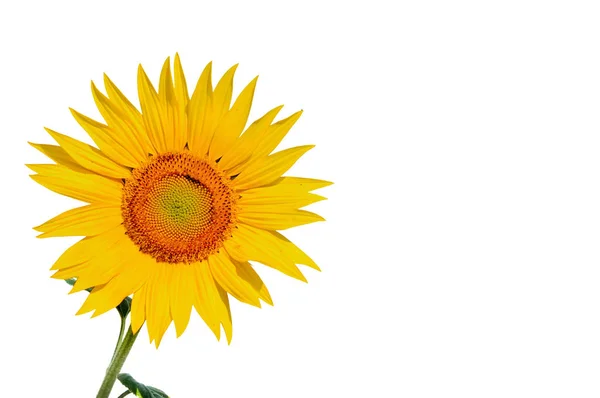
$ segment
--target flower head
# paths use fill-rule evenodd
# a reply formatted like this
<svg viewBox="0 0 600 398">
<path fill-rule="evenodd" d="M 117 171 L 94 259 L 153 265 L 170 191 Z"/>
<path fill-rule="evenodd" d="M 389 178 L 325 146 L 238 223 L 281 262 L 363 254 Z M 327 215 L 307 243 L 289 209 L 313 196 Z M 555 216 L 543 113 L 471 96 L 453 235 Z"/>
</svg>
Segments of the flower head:
<svg viewBox="0 0 600 398">
<path fill-rule="evenodd" d="M 246 127 L 257 80 L 250 81 L 231 105 L 235 66 L 228 70 L 213 89 L 211 81 L 211 63 L 205 67 L 190 97 L 179 57 L 175 56 L 173 72 L 169 58 L 163 65 L 157 92 L 140 65 L 138 71 L 138 91 L 141 111 L 129 101 L 108 77 L 103 77 L 107 96 L 92 85 L 93 97 L 105 123 L 98 122 L 73 110 L 73 116 L 96 144 L 97 148 L 52 130 L 46 129 L 59 145 L 31 144 L 56 163 L 28 165 L 36 174 L 31 177 L 46 188 L 89 204 L 65 212 L 35 228 L 42 233 L 39 237 L 80 236 L 85 237 L 65 251 L 52 267 L 54 279 L 77 278 L 73 292 L 94 288 L 77 314 L 93 311 L 95 316 L 114 308 L 126 297 L 132 295 L 132 331 L 137 332 L 146 321 L 150 339 L 158 345 L 172 320 L 179 336 L 185 331 L 193 307 L 219 339 L 222 326 L 229 342 L 233 333 L 228 296 L 258 307 L 261 301 L 272 304 L 269 292 L 249 261 L 261 262 L 299 280 L 306 281 L 296 264 L 302 264 L 318 269 L 314 261 L 277 231 L 324 219 L 301 208 L 325 198 L 310 192 L 330 184 L 320 180 L 282 176 L 311 146 L 301 146 L 272 153 L 300 116 L 301 111 L 274 123 L 281 107 L 276 107 Z"/>
</svg>

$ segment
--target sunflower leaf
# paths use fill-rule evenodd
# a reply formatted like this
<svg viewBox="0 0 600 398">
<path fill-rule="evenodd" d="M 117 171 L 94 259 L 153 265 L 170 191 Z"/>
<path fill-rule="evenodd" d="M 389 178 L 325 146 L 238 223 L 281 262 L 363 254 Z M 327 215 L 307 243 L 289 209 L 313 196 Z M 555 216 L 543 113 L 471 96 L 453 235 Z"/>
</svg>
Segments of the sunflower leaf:
<svg viewBox="0 0 600 398">
<path fill-rule="evenodd" d="M 130 297 L 126 297 L 116 308 L 122 318 L 126 318 L 129 313 L 131 310 L 131 304 L 132 300 Z M 76 278 L 69 278 L 71 279 L 67 279 L 64 281 L 73 287 L 76 282 Z M 87 288 L 86 291 L 91 292 L 93 288 Z"/>
<path fill-rule="evenodd" d="M 145 398 L 168 398 L 168 395 L 159 389 L 155 388 L 156 387 L 147 386 L 137 381 L 130 375 L 126 373 L 122 373 L 117 376 L 118 380 L 127 388 L 138 397 Z"/>
</svg>

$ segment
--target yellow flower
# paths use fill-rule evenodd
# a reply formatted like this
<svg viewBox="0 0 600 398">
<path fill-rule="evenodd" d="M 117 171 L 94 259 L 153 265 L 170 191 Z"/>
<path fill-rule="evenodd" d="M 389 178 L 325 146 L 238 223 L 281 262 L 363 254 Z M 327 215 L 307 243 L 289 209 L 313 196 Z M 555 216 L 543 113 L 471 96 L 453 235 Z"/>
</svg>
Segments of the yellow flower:
<svg viewBox="0 0 600 398">
<path fill-rule="evenodd" d="M 96 144 L 97 148 L 46 128 L 59 145 L 31 144 L 57 163 L 28 165 L 35 173 L 31 178 L 51 190 L 89 204 L 67 211 L 34 229 L 43 233 L 38 237 L 79 236 L 85 237 L 65 251 L 52 267 L 54 279 L 78 278 L 73 291 L 94 287 L 77 314 L 93 311 L 94 316 L 107 312 L 132 293 L 132 330 L 136 334 L 146 320 L 150 339 L 158 346 L 172 320 L 178 336 L 185 331 L 193 307 L 219 339 L 221 324 L 229 342 L 233 333 L 228 295 L 260 308 L 260 300 L 272 305 L 269 292 L 249 261 L 260 262 L 295 278 L 306 281 L 296 264 L 303 264 L 318 270 L 314 261 L 277 231 L 321 220 L 320 216 L 300 208 L 325 198 L 310 192 L 331 183 L 320 180 L 282 176 L 311 146 L 294 147 L 271 154 L 300 116 L 301 111 L 274 123 L 281 106 L 268 112 L 245 129 L 257 81 L 252 79 L 230 107 L 235 66 L 228 70 L 213 89 L 211 81 L 211 64 L 206 65 L 190 98 L 180 60 L 176 54 L 172 73 L 169 57 L 163 67 L 157 92 L 140 65 L 138 72 L 138 90 L 141 112 L 129 101 L 108 77 L 104 76 L 106 96 L 92 84 L 93 98 L 106 124 L 95 121 L 73 110 L 73 116 Z"/>
</svg>

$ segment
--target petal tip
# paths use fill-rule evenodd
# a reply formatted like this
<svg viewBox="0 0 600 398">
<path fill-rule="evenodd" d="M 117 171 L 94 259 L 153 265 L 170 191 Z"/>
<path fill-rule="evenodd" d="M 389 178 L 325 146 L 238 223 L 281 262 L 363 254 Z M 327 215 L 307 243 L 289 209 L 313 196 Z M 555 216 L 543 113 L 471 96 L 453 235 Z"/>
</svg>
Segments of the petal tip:
<svg viewBox="0 0 600 398">
<path fill-rule="evenodd" d="M 131 326 L 132 333 L 136 334 L 139 333 L 140 330 L 143 324 L 143 321 L 142 323 L 138 325 L 137 322 L 131 322 Z"/>
<path fill-rule="evenodd" d="M 273 301 L 271 297 L 262 297 L 261 299 L 267 304 L 271 306 L 275 306 L 274 305 Z"/>
<path fill-rule="evenodd" d="M 84 304 L 75 314 L 76 315 L 82 315 L 88 313 L 93 309 L 89 308 L 86 308 L 85 303 Z"/>
</svg>

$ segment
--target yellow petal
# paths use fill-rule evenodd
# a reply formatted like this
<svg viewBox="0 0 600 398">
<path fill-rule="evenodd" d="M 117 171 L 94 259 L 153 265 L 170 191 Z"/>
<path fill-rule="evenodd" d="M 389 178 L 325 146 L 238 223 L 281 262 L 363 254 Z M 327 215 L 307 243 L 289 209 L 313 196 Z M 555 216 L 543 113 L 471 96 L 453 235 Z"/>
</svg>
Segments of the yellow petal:
<svg viewBox="0 0 600 398">
<path fill-rule="evenodd" d="M 189 102 L 189 98 L 185 76 L 181 64 L 180 59 L 178 54 L 176 53 L 174 63 L 174 94 L 176 107 L 175 116 L 175 128 L 180 140 L 181 149 L 185 146 L 188 140 L 189 133 L 188 133 L 187 110 L 187 106 Z"/>
<path fill-rule="evenodd" d="M 263 136 L 257 146 L 253 156 L 259 158 L 270 154 L 278 145 L 287 134 L 300 117 L 303 111 L 298 111 L 290 116 L 270 126 L 266 133 Z"/>
<path fill-rule="evenodd" d="M 172 73 L 170 67 L 170 57 L 168 57 L 164 63 L 161 73 L 159 83 L 159 93 L 161 118 L 162 124 L 162 128 L 167 150 L 172 151 L 178 151 L 184 148 L 187 138 L 187 130 L 181 130 L 179 118 L 181 115 L 179 112 L 174 90 Z"/>
<path fill-rule="evenodd" d="M 115 112 L 119 119 L 121 119 L 129 126 L 139 144 L 142 148 L 142 153 L 145 157 L 148 154 L 156 154 L 157 152 L 151 143 L 145 128 L 142 115 L 139 111 L 126 97 L 109 78 L 105 73 L 104 78 L 104 84 L 110 101 L 108 103 Z"/>
<path fill-rule="evenodd" d="M 195 275 L 196 293 L 194 296 L 194 306 L 201 317 L 207 325 L 213 332 L 218 340 L 220 337 L 220 315 L 218 293 L 217 287 L 210 271 L 207 260 L 194 264 L 192 267 Z"/>
<path fill-rule="evenodd" d="M 82 314 L 94 310 L 94 317 L 102 314 L 114 308 L 121 303 L 123 299 L 139 290 L 146 282 L 150 276 L 151 270 L 142 262 L 137 263 L 133 263 L 123 269 L 123 271 L 104 285 L 95 287 L 90 294 L 77 314 Z"/>
<path fill-rule="evenodd" d="M 44 233 L 38 236 L 40 238 L 63 236 L 93 236 L 101 234 L 114 228 L 122 223 L 121 209 L 117 206 L 110 206 L 93 204 L 69 210 L 55 217 L 34 229 Z"/>
<path fill-rule="evenodd" d="M 306 282 L 305 278 L 292 259 L 286 252 L 286 247 L 278 238 L 270 232 L 244 224 L 238 224 L 238 227 L 234 230 L 232 238 L 224 242 L 224 246 L 230 256 L 237 261 L 243 262 L 251 260 L 259 262 L 278 270 L 287 275 Z"/>
<path fill-rule="evenodd" d="M 178 338 L 184 332 L 188 325 L 194 300 L 195 287 L 194 282 L 195 275 L 192 267 L 185 264 L 183 264 L 172 267 L 172 281 L 169 287 L 170 295 L 170 302 L 171 314 L 175 325 L 176 331 Z"/>
<path fill-rule="evenodd" d="M 104 75 L 104 83 L 107 94 L 111 104 L 112 104 L 111 108 L 119 111 L 122 115 L 126 117 L 127 121 L 133 124 L 136 130 L 140 131 L 144 130 L 143 120 L 140 111 L 135 107 L 105 73 Z"/>
<path fill-rule="evenodd" d="M 295 191 L 308 192 L 317 189 L 329 186 L 333 184 L 332 182 L 322 180 L 306 178 L 296 177 L 283 177 L 280 179 L 276 180 L 272 187 L 279 187 L 287 191 Z"/>
<path fill-rule="evenodd" d="M 122 192 L 122 184 L 98 175 L 79 173 L 60 165 L 28 165 L 28 167 L 39 174 L 29 176 L 36 182 L 57 193 L 90 203 L 97 203 L 116 204 L 120 205 Z"/>
<path fill-rule="evenodd" d="M 208 260 L 211 272 L 218 284 L 226 290 L 230 294 L 238 300 L 255 306 L 260 307 L 259 295 L 257 290 L 255 290 L 251 284 L 244 280 L 237 270 L 237 268 L 224 250 L 223 250 L 211 256 Z"/>
<path fill-rule="evenodd" d="M 211 112 L 212 106 L 212 83 L 211 79 L 212 67 L 212 63 L 208 63 L 201 75 L 188 105 L 188 144 L 190 151 L 201 156 L 205 156 L 208 152 L 209 145 L 212 139 L 212 116 Z"/>
<path fill-rule="evenodd" d="M 112 229 L 96 236 L 91 237 L 87 237 L 74 244 L 65 251 L 52 266 L 51 270 L 61 269 L 73 266 L 88 261 L 97 256 L 103 253 L 125 235 L 125 231 L 122 225 L 120 225 Z"/>
<path fill-rule="evenodd" d="M 183 69 L 181 63 L 179 55 L 176 52 L 174 62 L 174 83 L 175 95 L 177 102 L 182 108 L 184 111 L 189 99 L 187 85 Z"/>
<path fill-rule="evenodd" d="M 172 75 L 170 67 L 170 57 L 167 57 L 162 67 L 159 82 L 159 90 L 158 92 L 159 96 L 163 102 L 170 102 L 174 96 L 174 92 L 173 81 Z"/>
<path fill-rule="evenodd" d="M 310 267 L 320 272 L 320 269 L 316 263 L 306 254 L 292 242 L 280 233 L 275 231 L 270 231 L 270 233 L 275 239 L 271 239 L 271 243 L 283 254 L 293 262 L 297 264 L 302 264 Z"/>
<path fill-rule="evenodd" d="M 118 142 L 120 146 L 128 150 L 135 159 L 139 161 L 143 160 L 146 154 L 136 139 L 136 135 L 131 125 L 126 122 L 126 117 L 121 110 L 114 106 L 110 99 L 101 92 L 92 81 L 91 88 L 93 98 L 98 109 L 109 128 L 113 133 L 112 137 Z"/>
<path fill-rule="evenodd" d="M 193 265 L 196 276 L 196 283 L 197 293 L 195 297 L 194 307 L 218 339 L 220 339 L 220 327 L 219 322 L 223 327 L 228 343 L 232 340 L 232 325 L 230 309 L 227 294 L 215 281 L 210 269 L 207 260 Z"/>
<path fill-rule="evenodd" d="M 87 262 L 87 267 L 78 275 L 78 279 L 71 292 L 75 292 L 92 287 L 102 285 L 107 283 L 113 278 L 127 268 L 133 263 L 146 263 L 152 258 L 140 252 L 139 249 L 127 236 L 123 235 L 114 245 L 107 247 L 104 251 Z"/>
<path fill-rule="evenodd" d="M 290 194 L 286 193 L 278 195 L 272 195 L 259 193 L 247 194 L 246 191 L 241 193 L 240 198 L 237 203 L 239 208 L 243 212 L 247 211 L 251 213 L 254 212 L 263 212 L 278 213 L 292 209 L 298 209 L 319 201 L 325 200 L 326 198 L 322 196 L 310 193 L 300 194 Z M 262 188 L 258 188 L 256 191 L 260 190 Z"/>
<path fill-rule="evenodd" d="M 190 144 L 190 149 L 195 153 L 201 156 L 207 155 L 214 139 L 216 129 L 224 115 L 229 109 L 233 87 L 233 79 L 237 65 L 235 65 L 225 73 L 218 83 L 213 93 L 210 78 L 212 67 L 210 63 L 201 76 L 196 89 L 199 93 L 198 101 L 191 106 L 190 115 L 195 120 L 190 128 L 190 140 L 195 142 Z M 203 113 L 196 115 L 196 114 L 203 109 Z M 195 91 L 192 102 L 194 102 Z M 204 102 L 201 101 L 205 98 Z"/>
<path fill-rule="evenodd" d="M 293 243 L 281 234 L 275 231 L 267 231 L 247 225 L 240 224 L 234 233 L 234 239 L 226 242 L 226 248 L 229 254 L 235 259 L 240 261 L 253 260 L 265 263 L 261 258 L 274 263 L 287 264 L 301 264 L 306 265 L 316 270 L 320 270 L 316 263 L 307 255 Z"/>
<path fill-rule="evenodd" d="M 78 163 L 85 168 L 101 175 L 113 178 L 127 178 L 131 176 L 130 170 L 116 163 L 107 157 L 99 150 L 89 145 L 77 140 L 49 129 L 45 128 L 46 130 L 67 153 Z"/>
<path fill-rule="evenodd" d="M 251 124 L 240 138 L 234 142 L 230 148 L 226 150 L 219 162 L 219 167 L 223 170 L 230 170 L 241 163 L 250 159 L 261 138 L 266 131 L 270 124 L 282 108 L 284 106 L 278 106 L 265 114 L 265 115 Z M 230 172 L 231 175 L 238 174 L 236 170 Z"/>
<path fill-rule="evenodd" d="M 135 167 L 138 163 L 135 157 L 130 152 L 130 151 L 121 145 L 120 141 L 116 132 L 106 125 L 98 122 L 82 114 L 71 108 L 68 108 L 77 122 L 88 134 L 104 154 L 116 162 L 124 166 Z"/>
<path fill-rule="evenodd" d="M 251 212 L 248 210 L 243 211 L 245 212 L 239 214 L 238 217 L 239 221 L 256 227 L 268 230 L 282 230 L 319 221 L 324 221 L 326 220 L 317 214 L 304 210 L 284 210 L 279 213 L 263 212 Z M 269 210 L 264 208 L 260 210 Z"/>
<path fill-rule="evenodd" d="M 242 279 L 252 286 L 253 289 L 258 292 L 259 297 L 265 302 L 270 305 L 273 305 L 273 302 L 269 292 L 266 286 L 260 277 L 252 267 L 250 263 L 246 262 L 239 262 L 232 260 L 236 266 L 236 270 L 240 278 Z"/>
<path fill-rule="evenodd" d="M 150 279 L 147 293 L 146 308 L 146 312 L 147 326 L 150 339 L 150 342 L 154 341 L 157 347 L 171 321 L 169 306 L 168 281 L 170 280 L 170 271 L 165 264 L 158 264 L 152 278 Z"/>
<path fill-rule="evenodd" d="M 225 113 L 216 129 L 209 151 L 209 158 L 215 160 L 221 157 L 229 147 L 230 148 L 242 132 L 247 122 L 250 111 L 258 77 L 256 77 L 241 92 L 231 109 Z"/>
<path fill-rule="evenodd" d="M 51 278 L 58 279 L 63 279 L 78 278 L 81 273 L 87 268 L 87 263 L 82 263 L 84 264 L 79 264 L 59 270 L 52 275 Z"/>
<path fill-rule="evenodd" d="M 122 145 L 118 135 L 113 129 L 86 116 L 70 108 L 70 110 L 75 119 L 88 134 L 105 155 L 118 163 L 125 166 L 134 167 L 140 163 L 132 153 Z"/>
<path fill-rule="evenodd" d="M 133 333 L 138 333 L 140 329 L 145 321 L 146 317 L 146 293 L 148 284 L 146 282 L 139 290 L 135 292 L 132 299 L 131 310 L 131 328 Z"/>
<path fill-rule="evenodd" d="M 157 349 L 161 341 L 173 319 L 170 310 L 169 310 L 171 298 L 169 296 L 169 287 L 172 283 L 171 280 L 173 275 L 172 271 L 174 267 L 163 266 L 163 270 L 165 271 L 164 276 L 160 282 L 161 286 L 153 291 L 160 292 L 157 297 L 162 297 L 164 302 L 165 303 L 161 303 L 161 308 L 156 310 L 161 312 L 163 314 L 159 318 L 161 322 L 157 322 L 157 326 L 155 330 L 154 343 Z"/>
<path fill-rule="evenodd" d="M 116 105 L 107 97 L 99 91 L 92 81 L 92 94 L 97 107 L 110 129 L 114 132 L 113 137 L 121 146 L 129 151 L 137 163 L 131 167 L 138 166 L 147 158 L 148 154 L 154 152 L 142 124 L 141 115 L 139 115 L 139 120 L 132 120 L 125 109 L 121 109 Z M 111 83 L 105 74 L 105 80 Z"/>
<path fill-rule="evenodd" d="M 252 166 L 247 168 L 243 171 L 234 179 L 234 184 L 237 189 L 246 189 L 260 187 L 272 183 L 284 173 L 305 153 L 314 147 L 314 145 L 307 145 L 287 149 L 276 153 L 264 158 Z"/>
<path fill-rule="evenodd" d="M 78 172 L 89 173 L 89 170 L 85 169 L 74 160 L 64 149 L 59 146 L 54 145 L 38 144 L 33 143 L 29 142 L 30 145 L 37 149 L 58 164 L 68 167 L 70 169 Z"/>
<path fill-rule="evenodd" d="M 168 151 L 166 138 L 163 132 L 163 122 L 161 112 L 161 105 L 159 97 L 153 86 L 141 65 L 138 66 L 138 93 L 145 127 L 153 147 L 157 149 L 159 153 Z"/>
<path fill-rule="evenodd" d="M 224 329 L 228 344 L 232 343 L 231 342 L 232 336 L 232 322 L 230 306 L 228 296 L 225 290 L 217 284 L 216 287 L 219 294 L 218 299 L 217 307 L 220 315 L 220 322 Z"/>
<path fill-rule="evenodd" d="M 221 119 L 229 109 L 233 90 L 233 80 L 235 72 L 238 66 L 238 63 L 229 69 L 221 78 L 214 90 L 213 97 L 212 116 L 213 114 L 212 126 L 213 130 L 217 127 L 221 120 Z"/>
<path fill-rule="evenodd" d="M 154 340 L 154 325 L 156 321 L 155 311 L 155 307 L 153 307 L 152 302 L 153 298 L 155 294 L 154 290 L 157 284 L 157 280 L 160 276 L 160 269 L 161 268 L 157 269 L 155 274 L 151 275 L 148 281 L 144 286 L 146 290 L 145 311 L 147 332 L 148 332 L 149 341 L 151 344 Z M 152 324 L 153 327 L 151 331 L 150 326 Z"/>
</svg>

